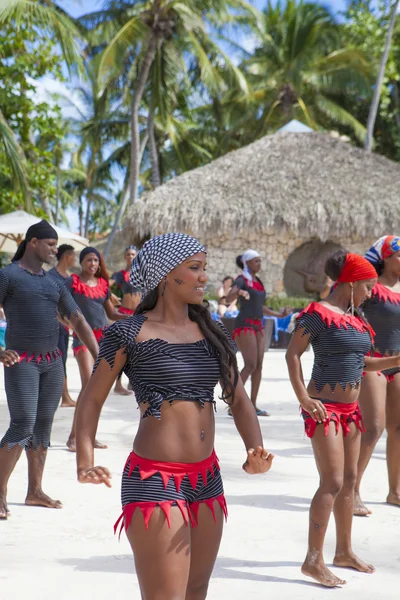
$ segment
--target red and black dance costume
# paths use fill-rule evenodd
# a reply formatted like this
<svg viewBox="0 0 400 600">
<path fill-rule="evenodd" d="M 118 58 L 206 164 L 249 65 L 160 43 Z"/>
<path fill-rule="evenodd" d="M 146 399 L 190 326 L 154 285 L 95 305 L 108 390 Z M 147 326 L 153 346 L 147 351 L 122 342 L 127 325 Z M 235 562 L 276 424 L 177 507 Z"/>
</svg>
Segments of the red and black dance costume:
<svg viewBox="0 0 400 600">
<path fill-rule="evenodd" d="M 368 320 L 375 332 L 374 351 L 372 356 L 376 357 L 392 356 L 400 354 L 400 293 L 394 292 L 385 286 L 377 282 L 372 291 L 372 296 L 363 304 L 363 309 Z M 384 375 L 389 383 L 393 381 L 396 374 L 400 372 L 400 367 L 384 370 L 379 373 Z"/>
<path fill-rule="evenodd" d="M 66 281 L 66 286 L 69 290 L 76 303 L 82 312 L 87 322 L 92 329 L 95 336 L 98 342 L 103 338 L 104 330 L 108 325 L 107 317 L 104 306 L 105 302 L 111 297 L 108 281 L 99 276 L 97 285 L 92 287 L 82 281 L 78 275 L 74 274 Z M 75 357 L 81 351 L 86 352 L 87 348 L 79 339 L 75 333 L 73 335 L 73 349 Z"/>
<path fill-rule="evenodd" d="M 344 391 L 349 384 L 353 388 L 360 384 L 364 366 L 364 358 L 371 349 L 373 331 L 360 317 L 347 314 L 340 314 L 333 311 L 322 304 L 313 302 L 298 316 L 295 330 L 302 330 L 304 335 L 309 334 L 309 339 L 314 352 L 314 362 L 311 379 L 319 393 L 328 383 L 333 393 L 338 383 Z M 324 423 L 325 435 L 328 434 L 329 424 L 332 420 L 335 424 L 337 433 L 341 424 L 344 436 L 349 432 L 349 424 L 354 422 L 360 431 L 364 431 L 360 410 L 357 402 L 351 403 L 336 402 L 318 398 L 325 406 L 328 416 Z M 305 430 L 308 437 L 312 438 L 318 423 L 303 409 L 302 414 L 305 424 Z"/>
<path fill-rule="evenodd" d="M 237 287 L 239 290 L 243 290 L 249 292 L 249 299 L 246 301 L 243 297 L 239 296 L 238 301 L 239 314 L 236 318 L 235 324 L 235 328 L 232 334 L 233 339 L 242 333 L 254 335 L 259 332 L 263 332 L 263 309 L 266 298 L 266 292 L 260 279 L 256 278 L 251 281 L 240 274 L 234 282 L 233 287 Z"/>
<path fill-rule="evenodd" d="M 130 281 L 130 271 L 122 270 L 117 272 L 112 275 L 111 280 L 114 281 L 117 288 L 121 290 L 122 296 L 137 294 L 141 292 L 136 289 Z M 118 306 L 118 310 L 121 314 L 134 315 L 134 310 L 122 306 Z"/>
<path fill-rule="evenodd" d="M 39 274 L 34 274 L 22 268 L 16 262 L 0 270 L 0 302 L 3 306 L 7 320 L 6 341 L 6 348 L 18 352 L 20 359 L 20 363 L 4 369 L 6 395 L 11 419 L 9 428 L 0 443 L 0 448 L 8 444 L 9 449 L 18 444 L 27 449 L 32 448 L 36 450 L 40 445 L 46 450 L 50 444 L 50 436 L 54 415 L 58 406 L 64 383 L 64 368 L 58 343 L 59 337 L 59 322 L 57 318 L 57 312 L 68 318 L 73 314 L 78 314 L 79 310 L 65 286 L 60 282 L 43 271 Z"/>
<path fill-rule="evenodd" d="M 197 342 L 173 344 L 157 338 L 139 342 L 135 341 L 147 317 L 141 314 L 115 323 L 108 328 L 102 341 L 96 367 L 101 359 L 106 360 L 112 369 L 116 352 L 123 348 L 127 357 L 123 371 L 132 385 L 138 404 L 149 406 L 141 418 L 161 418 L 161 408 L 164 401 L 172 403 L 175 399 L 198 402 L 203 408 L 206 403 L 214 403 L 214 389 L 220 378 L 220 365 L 217 351 L 209 340 L 203 339 Z M 160 506 L 169 522 L 170 506 L 178 506 L 182 513 L 186 525 L 196 526 L 198 508 L 201 503 L 207 504 L 214 515 L 214 502 L 219 503 L 226 517 L 227 511 L 219 465 L 215 451 L 207 459 L 197 463 L 178 463 L 158 462 L 140 457 L 133 450 L 128 457 L 123 473 L 121 494 L 123 513 L 115 525 L 115 531 L 121 521 L 121 531 L 128 528 L 135 510 L 140 509 L 144 516 L 146 527 L 156 506 Z"/>
</svg>

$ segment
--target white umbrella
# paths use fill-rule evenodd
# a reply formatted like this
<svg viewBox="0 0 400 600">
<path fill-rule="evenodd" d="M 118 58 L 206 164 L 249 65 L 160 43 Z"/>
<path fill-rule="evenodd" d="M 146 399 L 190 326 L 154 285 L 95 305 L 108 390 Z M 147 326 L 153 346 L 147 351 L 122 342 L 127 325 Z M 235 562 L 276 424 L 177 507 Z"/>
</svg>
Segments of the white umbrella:
<svg viewBox="0 0 400 600">
<path fill-rule="evenodd" d="M 27 230 L 31 226 L 41 221 L 41 217 L 36 217 L 19 209 L 18 211 L 6 214 L 0 216 L 0 252 L 11 253 L 15 253 L 19 244 L 23 240 Z M 76 250 L 80 250 L 84 247 L 88 246 L 89 243 L 87 239 L 52 224 L 58 235 L 58 244 L 71 244 Z"/>
</svg>

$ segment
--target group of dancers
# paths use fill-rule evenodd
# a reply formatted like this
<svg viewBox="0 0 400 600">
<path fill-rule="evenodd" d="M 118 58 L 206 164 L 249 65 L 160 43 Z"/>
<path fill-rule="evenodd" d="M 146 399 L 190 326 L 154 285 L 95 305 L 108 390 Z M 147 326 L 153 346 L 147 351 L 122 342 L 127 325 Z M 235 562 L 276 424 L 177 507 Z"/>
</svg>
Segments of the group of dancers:
<svg viewBox="0 0 400 600">
<path fill-rule="evenodd" d="M 270 470 L 274 456 L 265 449 L 257 416 L 263 416 L 256 405 L 264 351 L 263 314 L 287 315 L 291 308 L 277 314 L 265 308 L 266 291 L 258 275 L 262 261 L 257 251 L 247 250 L 240 258 L 241 276 L 235 280 L 225 302 L 238 300 L 239 312 L 232 340 L 222 324 L 213 320 L 203 300 L 207 278 L 207 250 L 194 238 L 177 232 L 153 237 L 138 251 L 127 249 L 127 269 L 112 277 L 125 295 L 120 309 L 113 306 L 109 280 L 102 258 L 95 248 L 87 248 L 80 255 L 81 274 L 66 278 L 66 269 L 56 268 L 59 276 L 43 271 L 43 263 L 50 263 L 57 253 L 57 233 L 45 220 L 30 228 L 11 265 L 0 270 L 0 300 L 8 321 L 6 348 L 0 355 L 5 367 L 5 384 L 11 424 L 0 444 L 0 519 L 9 518 L 6 496 L 8 480 L 24 448 L 28 458 L 29 482 L 26 503 L 58 508 L 62 504 L 43 493 L 41 482 L 53 419 L 65 381 L 60 327 L 74 329 L 73 347 L 83 383 L 68 444 L 77 454 L 78 481 L 111 486 L 111 474 L 105 466 L 95 466 L 96 433 L 102 407 L 112 387 L 126 374 L 137 401 L 142 418 L 122 475 L 122 513 L 114 527 L 125 531 L 132 548 L 142 599 L 170 598 L 204 600 L 219 547 L 227 511 L 219 463 L 215 450 L 214 390 L 218 383 L 245 448 L 243 468 L 248 474 L 263 474 Z M 388 433 L 389 503 L 400 505 L 400 412 L 396 392 L 400 379 L 400 238 L 386 236 L 377 241 L 366 257 L 344 252 L 335 253 L 327 262 L 326 273 L 335 283 L 332 293 L 321 302 L 313 302 L 300 314 L 286 355 L 290 379 L 300 404 L 306 432 L 311 439 L 321 483 L 311 503 L 308 548 L 302 571 L 324 586 L 335 587 L 346 583 L 327 568 L 323 555 L 324 539 L 332 508 L 336 522 L 337 541 L 334 565 L 371 573 L 375 570 L 352 551 L 351 528 L 353 514 L 370 514 L 360 497 L 359 484 L 384 425 Z M 315 353 L 311 381 L 305 386 L 300 359 L 310 343 Z M 244 369 L 239 373 L 236 356 L 237 345 L 244 356 Z M 251 399 L 247 396 L 243 382 L 252 377 Z"/>
</svg>

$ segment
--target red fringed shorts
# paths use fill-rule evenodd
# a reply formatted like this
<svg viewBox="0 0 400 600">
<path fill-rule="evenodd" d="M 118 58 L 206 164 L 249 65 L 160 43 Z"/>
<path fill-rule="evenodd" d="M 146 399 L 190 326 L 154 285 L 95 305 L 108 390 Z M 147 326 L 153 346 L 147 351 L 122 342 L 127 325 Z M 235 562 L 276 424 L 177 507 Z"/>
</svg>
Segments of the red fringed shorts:
<svg viewBox="0 0 400 600">
<path fill-rule="evenodd" d="M 72 344 L 73 350 L 74 356 L 75 356 L 81 352 L 87 352 L 87 347 L 82 343 L 74 331 L 73 336 L 73 346 Z M 98 329 L 94 329 L 92 330 L 96 339 L 99 344 L 101 340 L 102 340 L 104 336 L 104 332 L 106 328 L 100 328 Z"/>
<path fill-rule="evenodd" d="M 127 308 L 122 306 L 119 306 L 118 309 L 118 311 L 120 314 L 133 315 L 135 311 L 132 309 Z"/>
<path fill-rule="evenodd" d="M 247 334 L 249 333 L 253 335 L 257 333 L 263 333 L 264 329 L 262 320 L 245 318 L 244 325 L 235 328 L 232 333 L 232 338 L 233 340 L 242 333 Z"/>
<path fill-rule="evenodd" d="M 339 429 L 339 424 L 342 428 L 345 437 L 350 431 L 349 425 L 354 422 L 361 432 L 365 432 L 361 414 L 358 402 L 350 403 L 331 402 L 326 400 L 315 398 L 323 403 L 328 414 L 328 418 L 321 424 L 324 426 L 325 434 L 327 437 L 330 422 L 334 422 L 337 436 Z M 319 423 L 313 419 L 309 413 L 303 410 L 301 412 L 305 426 L 305 431 L 308 437 L 312 438 Z"/>
<path fill-rule="evenodd" d="M 182 514 L 185 524 L 194 527 L 198 524 L 198 511 L 201 503 L 205 503 L 209 508 L 215 520 L 215 504 L 219 505 L 226 519 L 227 515 L 227 508 L 218 459 L 214 450 L 209 458 L 197 463 L 180 463 L 158 462 L 140 457 L 133 450 L 127 459 L 122 478 L 121 496 L 123 511 L 114 526 L 115 533 L 121 523 L 119 535 L 124 528 L 128 529 L 136 508 L 141 510 L 147 530 L 150 519 L 155 508 L 160 507 L 164 513 L 170 528 L 170 511 L 172 506 L 177 506 Z"/>
</svg>

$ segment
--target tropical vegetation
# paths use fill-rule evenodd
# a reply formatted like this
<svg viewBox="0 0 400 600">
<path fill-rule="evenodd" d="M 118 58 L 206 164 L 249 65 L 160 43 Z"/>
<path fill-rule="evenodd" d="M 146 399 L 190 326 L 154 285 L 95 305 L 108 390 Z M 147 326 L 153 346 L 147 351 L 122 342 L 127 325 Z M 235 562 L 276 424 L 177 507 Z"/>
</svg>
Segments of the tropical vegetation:
<svg viewBox="0 0 400 600">
<path fill-rule="evenodd" d="M 0 213 L 21 207 L 59 222 L 66 222 L 66 209 L 71 207 L 78 212 L 80 234 L 91 237 L 109 232 L 108 249 L 129 205 L 137 201 L 143 191 L 152 189 L 178 174 L 203 165 L 224 154 L 275 131 L 294 118 L 319 131 L 335 131 L 357 144 L 400 161 L 400 37 L 399 0 L 383 0 L 377 5 L 369 0 L 352 0 L 344 14 L 336 14 L 323 3 L 294 0 L 267 0 L 262 10 L 257 0 L 107 0 L 95 11 L 74 19 L 56 2 L 49 0 L 7 0 L 0 3 Z M 42 93 L 49 81 L 58 94 Z"/>
</svg>

